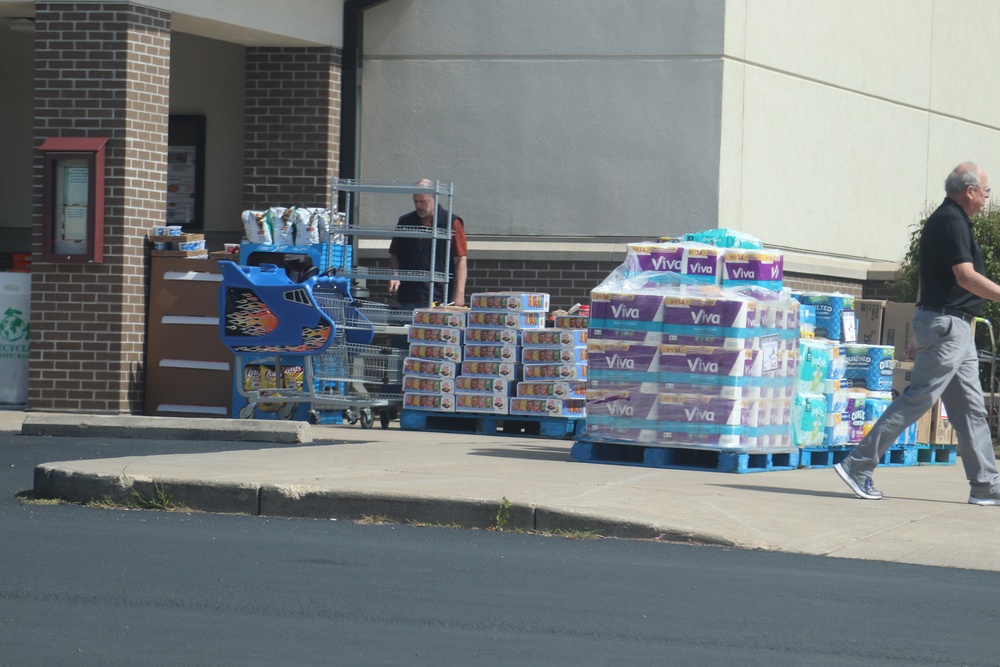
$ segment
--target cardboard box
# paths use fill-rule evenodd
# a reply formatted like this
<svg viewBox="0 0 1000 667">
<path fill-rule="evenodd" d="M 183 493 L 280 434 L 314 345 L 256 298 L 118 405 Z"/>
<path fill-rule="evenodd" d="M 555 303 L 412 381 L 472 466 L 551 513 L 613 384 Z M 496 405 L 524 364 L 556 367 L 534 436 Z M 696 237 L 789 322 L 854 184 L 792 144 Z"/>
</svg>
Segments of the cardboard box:
<svg viewBox="0 0 1000 667">
<path fill-rule="evenodd" d="M 882 332 L 884 315 L 887 301 L 882 300 L 875 300 L 855 299 L 855 313 L 857 321 L 857 343 L 876 345 L 882 344 Z"/>
<path fill-rule="evenodd" d="M 900 361 L 896 360 L 894 366 L 892 385 L 892 395 L 894 399 L 908 387 L 910 383 L 913 366 L 913 362 Z"/>
<path fill-rule="evenodd" d="M 943 403 L 939 400 L 931 410 L 930 444 L 956 444 L 954 433 L 947 416 Z"/>
<path fill-rule="evenodd" d="M 880 344 L 895 347 L 895 359 L 902 361 L 909 361 L 905 351 L 912 335 L 911 321 L 915 312 L 915 303 L 904 303 L 886 302 L 884 312 Z"/>
</svg>

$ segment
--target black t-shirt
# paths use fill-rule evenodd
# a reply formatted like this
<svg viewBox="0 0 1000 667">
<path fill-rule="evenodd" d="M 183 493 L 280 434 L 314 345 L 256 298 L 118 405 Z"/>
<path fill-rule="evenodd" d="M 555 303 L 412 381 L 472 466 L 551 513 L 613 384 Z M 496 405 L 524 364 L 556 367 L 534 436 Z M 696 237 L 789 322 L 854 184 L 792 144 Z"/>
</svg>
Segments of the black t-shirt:
<svg viewBox="0 0 1000 667">
<path fill-rule="evenodd" d="M 982 252 L 974 237 L 971 221 L 955 200 L 948 198 L 929 217 L 921 233 L 919 253 L 920 299 L 918 305 L 939 308 L 953 308 L 977 316 L 981 315 L 985 300 L 969 292 L 957 284 L 952 267 L 960 263 L 971 262 L 976 272 L 985 276 L 985 270 Z"/>
</svg>

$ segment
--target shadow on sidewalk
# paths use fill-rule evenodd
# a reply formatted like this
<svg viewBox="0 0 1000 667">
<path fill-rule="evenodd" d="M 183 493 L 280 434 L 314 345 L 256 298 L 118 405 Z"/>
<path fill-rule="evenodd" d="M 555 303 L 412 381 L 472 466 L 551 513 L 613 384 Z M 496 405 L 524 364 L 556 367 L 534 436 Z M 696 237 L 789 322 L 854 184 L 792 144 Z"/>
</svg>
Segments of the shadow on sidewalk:
<svg viewBox="0 0 1000 667">
<path fill-rule="evenodd" d="M 570 462 L 570 452 L 568 448 L 563 448 L 529 445 L 522 446 L 512 446 L 504 448 L 485 448 L 472 450 L 470 454 L 478 456 L 490 456 L 504 458 L 561 461 Z"/>
</svg>

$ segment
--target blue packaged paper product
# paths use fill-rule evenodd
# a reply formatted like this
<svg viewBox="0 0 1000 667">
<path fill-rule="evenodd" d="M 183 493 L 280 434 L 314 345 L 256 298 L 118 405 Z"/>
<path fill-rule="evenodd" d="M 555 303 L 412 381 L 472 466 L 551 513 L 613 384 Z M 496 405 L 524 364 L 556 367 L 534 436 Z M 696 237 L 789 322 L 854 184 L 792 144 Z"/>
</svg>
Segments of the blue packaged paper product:
<svg viewBox="0 0 1000 667">
<path fill-rule="evenodd" d="M 852 381 L 851 386 L 855 388 L 864 388 L 874 391 L 892 391 L 895 348 L 891 346 L 857 344 L 845 346 L 846 366 L 846 378 Z"/>
<path fill-rule="evenodd" d="M 838 341 L 842 340 L 842 314 L 844 310 L 854 310 L 854 296 L 835 293 L 831 294 L 810 292 L 800 293 L 793 292 L 792 296 L 802 304 L 814 307 L 816 312 L 815 333 L 816 337 Z"/>
<path fill-rule="evenodd" d="M 801 447 L 810 446 L 817 446 L 823 443 L 826 418 L 826 398 L 821 394 L 799 393 L 795 396 L 792 408 L 792 417 L 793 431 L 796 445 Z"/>
</svg>

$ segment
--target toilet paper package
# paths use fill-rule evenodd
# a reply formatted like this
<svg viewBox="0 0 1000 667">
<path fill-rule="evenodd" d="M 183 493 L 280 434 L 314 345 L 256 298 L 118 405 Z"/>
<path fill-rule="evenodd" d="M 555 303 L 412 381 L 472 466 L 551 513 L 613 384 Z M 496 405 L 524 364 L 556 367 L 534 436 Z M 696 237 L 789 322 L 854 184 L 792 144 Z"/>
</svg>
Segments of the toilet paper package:
<svg viewBox="0 0 1000 667">
<path fill-rule="evenodd" d="M 850 386 L 863 388 L 875 391 L 891 391 L 895 364 L 894 360 L 895 348 L 891 346 L 856 344 L 844 346 L 846 365 L 845 377 L 852 381 Z"/>
<path fill-rule="evenodd" d="M 834 380 L 826 380 L 823 384 L 823 393 L 826 398 L 826 412 L 831 413 L 843 413 L 849 411 L 849 398 L 851 395 L 846 379 L 838 379 Z M 863 402 L 861 406 L 863 412 Z"/>
<path fill-rule="evenodd" d="M 827 341 L 816 339 L 802 339 L 800 342 L 798 363 L 799 371 L 797 378 L 798 382 L 798 391 L 805 393 L 816 393 L 821 392 L 826 379 L 842 379 L 846 373 L 846 357 L 842 354 L 843 346 Z"/>
<path fill-rule="evenodd" d="M 815 310 L 815 336 L 819 338 L 825 338 L 835 341 L 841 341 L 843 333 L 842 326 L 842 311 L 854 309 L 854 296 L 837 293 L 832 294 L 809 292 L 792 292 L 792 296 L 802 304 L 812 306 Z"/>
<path fill-rule="evenodd" d="M 863 428 L 863 435 L 867 436 L 871 429 L 892 402 L 891 392 L 879 392 L 877 393 L 869 393 L 865 401 L 865 414 Z M 910 425 L 904 430 L 893 444 L 900 445 L 916 444 L 917 424 L 915 423 Z"/>
<path fill-rule="evenodd" d="M 792 407 L 792 422 L 795 444 L 800 447 L 813 446 L 818 446 L 823 443 L 826 420 L 826 398 L 821 394 L 799 393 L 795 395 Z"/>
<path fill-rule="evenodd" d="M 855 444 L 861 441 L 865 434 L 864 426 L 865 422 L 865 403 L 868 395 L 864 392 L 849 392 L 847 402 L 846 408 L 843 413 L 845 415 L 849 430 L 848 441 L 850 443 Z"/>
<path fill-rule="evenodd" d="M 825 419 L 824 435 L 822 444 L 829 446 L 842 446 L 848 444 L 850 431 L 850 424 L 844 417 L 844 413 L 827 413 Z"/>
</svg>

